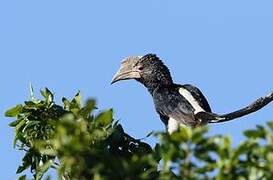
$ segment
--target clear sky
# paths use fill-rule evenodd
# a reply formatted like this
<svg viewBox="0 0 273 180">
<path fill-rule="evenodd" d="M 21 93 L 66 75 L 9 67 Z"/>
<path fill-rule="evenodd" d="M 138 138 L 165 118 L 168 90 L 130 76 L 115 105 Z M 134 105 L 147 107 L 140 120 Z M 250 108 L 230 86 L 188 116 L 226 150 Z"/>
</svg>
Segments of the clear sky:
<svg viewBox="0 0 273 180">
<path fill-rule="evenodd" d="M 85 100 L 90 97 L 98 99 L 99 109 L 114 108 L 116 119 L 120 121 L 127 132 L 137 138 L 143 137 L 152 130 L 164 130 L 163 125 L 155 112 L 151 98 L 145 88 L 133 81 L 127 81 L 110 86 L 110 82 L 122 59 L 129 55 L 143 55 L 147 53 L 156 53 L 169 67 L 176 83 L 190 83 L 199 87 L 207 97 L 215 113 L 225 113 L 239 108 L 266 94 L 273 89 L 273 1 L 235 0 L 224 1 L 214 0 L 201 1 L 163 0 L 140 0 L 136 1 L 120 0 L 107 1 L 103 0 L 96 1 L 86 0 L 77 1 L 65 0 L 55 0 L 39 1 L 35 0 L 19 1 L 0 1 L 0 79 L 1 83 L 0 104 L 1 122 L 0 120 L 1 153 L 0 157 L 1 179 L 11 180 L 16 178 L 15 171 L 21 161 L 22 155 L 12 148 L 13 130 L 7 126 L 11 120 L 3 116 L 4 111 L 17 103 L 21 103 L 28 98 L 28 86 L 31 81 L 37 93 L 42 87 L 47 87 L 55 92 L 58 103 L 62 96 L 71 97 L 80 89 Z M 273 105 L 270 105 L 260 111 L 239 120 L 223 124 L 211 125 L 210 134 L 232 135 L 235 144 L 243 140 L 242 131 L 248 128 L 254 128 L 256 124 L 263 124 L 267 121 L 273 119 Z M 155 139 L 147 139 L 151 144 L 155 143 Z"/>
</svg>

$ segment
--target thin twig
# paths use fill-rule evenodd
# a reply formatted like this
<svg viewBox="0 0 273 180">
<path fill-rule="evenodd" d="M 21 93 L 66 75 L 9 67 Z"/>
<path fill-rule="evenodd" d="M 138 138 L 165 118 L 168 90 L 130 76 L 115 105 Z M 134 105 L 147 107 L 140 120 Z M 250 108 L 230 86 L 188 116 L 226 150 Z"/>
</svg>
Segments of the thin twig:
<svg viewBox="0 0 273 180">
<path fill-rule="evenodd" d="M 220 123 L 230 121 L 240 117 L 242 117 L 249 114 L 257 111 L 261 109 L 267 105 L 271 102 L 273 101 L 273 92 L 270 93 L 270 94 L 264 97 L 262 97 L 258 99 L 254 102 L 246 107 L 241 109 L 237 111 L 232 112 L 227 114 L 221 115 L 219 115 L 219 119 L 211 120 L 208 122 L 213 123 Z"/>
</svg>

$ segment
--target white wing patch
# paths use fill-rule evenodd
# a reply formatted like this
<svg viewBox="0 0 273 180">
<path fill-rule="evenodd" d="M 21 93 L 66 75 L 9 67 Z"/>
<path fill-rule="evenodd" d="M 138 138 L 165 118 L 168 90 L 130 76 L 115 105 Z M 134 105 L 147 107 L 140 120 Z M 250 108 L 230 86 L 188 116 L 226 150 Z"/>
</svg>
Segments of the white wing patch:
<svg viewBox="0 0 273 180">
<path fill-rule="evenodd" d="M 194 109 L 195 109 L 194 114 L 196 114 L 200 112 L 205 112 L 205 110 L 201 107 L 197 101 L 187 89 L 181 87 L 179 90 L 179 92 L 191 105 Z"/>
</svg>

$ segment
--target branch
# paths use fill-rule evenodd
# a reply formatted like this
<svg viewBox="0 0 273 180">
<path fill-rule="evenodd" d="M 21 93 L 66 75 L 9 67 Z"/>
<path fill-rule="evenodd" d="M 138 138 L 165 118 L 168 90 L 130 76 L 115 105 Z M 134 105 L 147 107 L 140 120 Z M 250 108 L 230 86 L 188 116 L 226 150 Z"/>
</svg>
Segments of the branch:
<svg viewBox="0 0 273 180">
<path fill-rule="evenodd" d="M 261 109 L 267 105 L 271 102 L 273 101 L 273 92 L 270 93 L 270 94 L 264 97 L 262 97 L 258 99 L 254 102 L 246 107 L 241 109 L 240 110 L 229 113 L 228 114 L 220 115 L 215 119 L 214 120 L 210 120 L 209 123 L 220 123 L 230 121 L 240 117 L 242 117 L 249 114 L 257 111 Z"/>
</svg>

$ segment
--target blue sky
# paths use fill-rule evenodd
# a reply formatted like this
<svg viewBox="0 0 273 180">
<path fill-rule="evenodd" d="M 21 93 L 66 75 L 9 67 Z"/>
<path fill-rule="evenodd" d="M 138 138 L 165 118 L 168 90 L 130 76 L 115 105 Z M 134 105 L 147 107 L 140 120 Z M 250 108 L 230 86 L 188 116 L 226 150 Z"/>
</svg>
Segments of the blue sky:
<svg viewBox="0 0 273 180">
<path fill-rule="evenodd" d="M 215 0 L 201 1 L 188 1 L 174 0 L 170 1 L 156 0 L 142 0 L 134 1 L 122 0 L 108 1 L 104 0 L 94 1 L 49 0 L 45 1 L 0 1 L 0 79 L 1 83 L 0 104 L 1 122 L 0 120 L 1 152 L 0 161 L 2 179 L 16 179 L 15 170 L 21 161 L 22 155 L 12 148 L 13 130 L 7 126 L 11 120 L 3 116 L 4 111 L 15 104 L 21 103 L 28 98 L 28 86 L 31 81 L 36 91 L 46 86 L 54 91 L 58 102 L 62 96 L 71 97 L 80 89 L 85 100 L 90 97 L 96 97 L 100 109 L 115 108 L 115 118 L 122 123 L 126 131 L 137 138 L 143 137 L 152 130 L 164 130 L 163 125 L 155 112 L 151 98 L 147 91 L 139 84 L 131 80 L 114 85 L 109 85 L 112 77 L 118 68 L 122 59 L 130 55 L 143 55 L 147 53 L 155 53 L 162 58 L 171 70 L 174 80 L 178 83 L 189 83 L 198 86 L 208 98 L 214 112 L 219 113 L 225 113 L 239 108 L 266 94 L 273 89 L 273 74 L 272 70 L 273 62 L 273 2 L 269 0 L 260 1 L 248 0 L 241 0 L 219 1 Z M 260 111 L 236 121 L 215 125 L 211 125 L 210 134 L 220 134 L 232 136 L 235 144 L 243 140 L 242 131 L 248 128 L 254 128 L 256 124 L 264 124 L 269 120 L 273 120 L 273 106 L 270 105 Z M 151 144 L 155 143 L 155 139 L 147 139 Z"/>
</svg>

